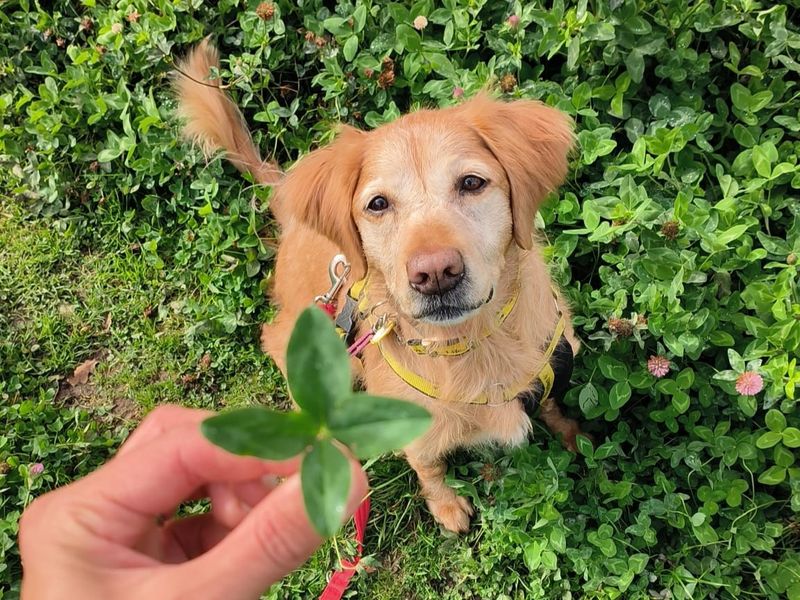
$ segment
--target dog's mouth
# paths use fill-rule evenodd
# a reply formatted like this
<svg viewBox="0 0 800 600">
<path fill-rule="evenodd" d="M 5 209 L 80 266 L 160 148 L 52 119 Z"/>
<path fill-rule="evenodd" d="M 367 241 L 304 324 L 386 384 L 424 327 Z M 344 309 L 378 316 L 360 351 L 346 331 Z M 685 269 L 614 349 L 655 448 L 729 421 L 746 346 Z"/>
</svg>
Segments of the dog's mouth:
<svg viewBox="0 0 800 600">
<path fill-rule="evenodd" d="M 492 300 L 494 292 L 493 287 L 486 298 L 478 302 L 470 304 L 466 304 L 462 302 L 456 302 L 454 298 L 449 298 L 450 294 L 446 294 L 442 296 L 426 298 L 424 305 L 420 311 L 411 315 L 415 320 L 431 324 L 440 325 L 456 325 L 467 320 L 477 311 Z"/>
</svg>

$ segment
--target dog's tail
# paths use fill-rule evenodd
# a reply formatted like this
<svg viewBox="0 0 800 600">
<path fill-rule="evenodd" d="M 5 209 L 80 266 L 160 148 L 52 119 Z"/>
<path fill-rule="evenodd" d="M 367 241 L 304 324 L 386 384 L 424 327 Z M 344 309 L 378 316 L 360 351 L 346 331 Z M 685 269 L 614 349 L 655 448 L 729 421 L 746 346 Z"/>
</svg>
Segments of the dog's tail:
<svg viewBox="0 0 800 600">
<path fill-rule="evenodd" d="M 183 134 L 197 144 L 208 157 L 219 151 L 224 151 L 227 159 L 242 172 L 249 172 L 259 184 L 271 185 L 281 180 L 282 172 L 276 164 L 262 159 L 241 113 L 237 107 L 222 89 L 213 69 L 219 69 L 219 60 L 217 48 L 206 39 L 199 44 L 179 63 L 174 78 L 174 85 L 179 103 L 178 114 L 184 121 Z"/>
</svg>

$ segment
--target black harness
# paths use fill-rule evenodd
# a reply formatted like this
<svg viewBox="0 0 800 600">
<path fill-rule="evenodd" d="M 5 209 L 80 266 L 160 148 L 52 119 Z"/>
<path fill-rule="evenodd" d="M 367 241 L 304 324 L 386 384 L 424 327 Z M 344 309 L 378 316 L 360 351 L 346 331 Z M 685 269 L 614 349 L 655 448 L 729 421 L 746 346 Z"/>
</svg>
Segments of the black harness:
<svg viewBox="0 0 800 600">
<path fill-rule="evenodd" d="M 565 336 L 562 334 L 550 360 L 550 364 L 554 374 L 554 382 L 549 397 L 561 403 L 569 388 L 574 365 L 574 357 L 572 348 Z M 526 412 L 529 416 L 534 417 L 536 409 L 542 400 L 543 386 L 542 382 L 537 379 L 532 388 L 524 392 L 517 397 L 522 403 Z"/>
</svg>

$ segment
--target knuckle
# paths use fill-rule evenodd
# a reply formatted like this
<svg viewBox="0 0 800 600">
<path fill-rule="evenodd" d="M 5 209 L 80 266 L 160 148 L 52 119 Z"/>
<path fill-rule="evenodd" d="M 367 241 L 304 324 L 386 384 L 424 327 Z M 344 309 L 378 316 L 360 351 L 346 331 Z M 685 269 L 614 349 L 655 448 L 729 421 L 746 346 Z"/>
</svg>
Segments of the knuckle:
<svg viewBox="0 0 800 600">
<path fill-rule="evenodd" d="M 189 410 L 178 405 L 168 404 L 163 405 L 159 405 L 150 412 L 145 420 L 155 422 L 159 422 L 170 419 L 174 415 L 182 413 Z"/>
</svg>

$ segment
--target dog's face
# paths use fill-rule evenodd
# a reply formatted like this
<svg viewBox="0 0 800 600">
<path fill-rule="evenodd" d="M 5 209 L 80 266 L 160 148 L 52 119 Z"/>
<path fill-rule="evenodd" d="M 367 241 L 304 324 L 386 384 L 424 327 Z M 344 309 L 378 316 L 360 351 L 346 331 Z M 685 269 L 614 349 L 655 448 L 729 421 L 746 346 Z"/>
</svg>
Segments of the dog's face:
<svg viewBox="0 0 800 600">
<path fill-rule="evenodd" d="M 512 243 L 528 250 L 531 246 L 534 212 L 543 198 L 560 184 L 565 176 L 572 135 L 569 119 L 556 110 L 535 102 L 500 103 L 480 96 L 460 106 L 447 109 L 413 113 L 367 134 L 347 127 L 333 143 L 303 159 L 290 172 L 280 191 L 280 202 L 294 206 L 295 216 L 336 242 L 356 266 L 382 274 L 396 310 L 417 322 L 448 327 L 473 317 L 492 298 L 504 269 L 506 252 Z"/>
<path fill-rule="evenodd" d="M 382 273 L 397 309 L 408 317 L 431 324 L 451 325 L 469 318 L 491 299 L 504 264 L 504 254 L 512 238 L 512 218 L 508 182 L 502 166 L 474 130 L 440 113 L 416 113 L 376 131 L 365 147 L 362 166 L 352 205 L 352 216 L 359 232 L 366 261 L 370 269 Z"/>
</svg>

